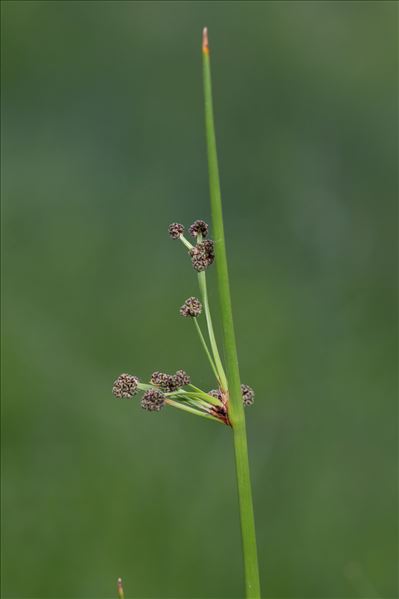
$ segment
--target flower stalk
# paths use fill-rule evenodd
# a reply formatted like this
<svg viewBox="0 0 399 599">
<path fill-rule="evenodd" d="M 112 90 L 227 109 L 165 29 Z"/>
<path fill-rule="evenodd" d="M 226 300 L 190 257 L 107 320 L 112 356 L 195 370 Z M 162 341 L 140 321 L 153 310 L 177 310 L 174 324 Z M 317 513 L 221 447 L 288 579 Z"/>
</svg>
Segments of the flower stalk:
<svg viewBox="0 0 399 599">
<path fill-rule="evenodd" d="M 245 577 L 246 599 L 260 599 L 260 587 L 255 527 L 250 476 L 248 454 L 245 418 L 241 392 L 240 377 L 233 319 L 224 228 L 215 131 L 213 109 L 210 59 L 207 28 L 203 32 L 202 47 L 205 117 L 210 195 L 213 230 L 213 235 L 215 239 L 215 249 L 217 256 L 216 264 L 220 307 L 227 375 L 229 400 L 228 405 L 228 416 L 233 429 L 237 483 L 240 509 Z"/>
</svg>

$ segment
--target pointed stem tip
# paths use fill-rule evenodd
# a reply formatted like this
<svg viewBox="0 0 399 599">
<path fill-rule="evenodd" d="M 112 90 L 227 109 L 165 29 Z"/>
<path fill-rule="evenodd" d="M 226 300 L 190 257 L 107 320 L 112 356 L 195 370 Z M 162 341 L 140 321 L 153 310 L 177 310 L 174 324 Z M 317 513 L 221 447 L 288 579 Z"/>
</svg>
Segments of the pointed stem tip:
<svg viewBox="0 0 399 599">
<path fill-rule="evenodd" d="M 208 30 L 206 26 L 203 30 L 202 41 L 202 50 L 205 54 L 209 53 L 208 34 Z"/>
<path fill-rule="evenodd" d="M 118 578 L 117 583 L 117 587 L 118 599 L 124 599 L 124 592 L 122 580 L 121 578 Z"/>
</svg>

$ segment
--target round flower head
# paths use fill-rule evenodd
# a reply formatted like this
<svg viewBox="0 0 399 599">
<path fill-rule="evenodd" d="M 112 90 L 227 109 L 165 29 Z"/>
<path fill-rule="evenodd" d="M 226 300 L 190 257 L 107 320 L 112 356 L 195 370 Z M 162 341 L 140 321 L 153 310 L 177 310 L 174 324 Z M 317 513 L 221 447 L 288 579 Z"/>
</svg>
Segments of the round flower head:
<svg viewBox="0 0 399 599">
<path fill-rule="evenodd" d="M 161 389 L 165 392 L 172 392 L 179 388 L 178 380 L 176 380 L 176 376 L 163 373 L 155 371 L 152 375 L 150 380 L 151 384 L 155 385 Z"/>
<path fill-rule="evenodd" d="M 146 410 L 151 411 L 160 411 L 165 403 L 165 398 L 164 394 L 160 391 L 155 389 L 150 390 L 146 391 L 142 398 L 141 403 L 141 407 Z"/>
<path fill-rule="evenodd" d="M 200 233 L 204 239 L 207 236 L 208 232 L 208 225 L 205 221 L 201 220 L 197 220 L 190 226 L 189 231 L 190 233 L 193 237 L 197 237 Z"/>
<path fill-rule="evenodd" d="M 164 388 L 168 386 L 169 380 L 169 376 L 168 374 L 157 371 L 155 371 L 151 376 L 150 380 L 151 384 Z"/>
<path fill-rule="evenodd" d="M 184 227 L 182 224 L 176 223 L 171 223 L 169 227 L 169 234 L 172 239 L 177 239 L 182 235 L 184 231 Z"/>
<path fill-rule="evenodd" d="M 175 379 L 179 387 L 182 387 L 190 384 L 190 376 L 183 370 L 178 370 L 175 375 Z"/>
<path fill-rule="evenodd" d="M 201 314 L 202 310 L 202 305 L 199 299 L 194 297 L 190 297 L 186 299 L 183 305 L 180 309 L 180 314 L 185 317 L 193 317 L 193 318 L 197 317 Z"/>
<path fill-rule="evenodd" d="M 168 379 L 167 384 L 164 388 L 165 391 L 172 392 L 176 391 L 181 386 L 180 381 L 180 379 L 175 375 L 168 375 Z"/>
<path fill-rule="evenodd" d="M 206 270 L 213 262 L 215 257 L 214 250 L 214 242 L 211 240 L 205 240 L 199 243 L 189 251 L 191 258 L 192 264 L 195 270 L 199 272 Z"/>
<path fill-rule="evenodd" d="M 131 375 L 123 373 L 114 382 L 112 390 L 113 395 L 117 398 L 130 398 L 134 396 L 137 392 L 137 388 L 139 380 L 136 376 Z"/>
<path fill-rule="evenodd" d="M 243 402 L 245 406 L 249 406 L 253 404 L 255 395 L 254 390 L 249 386 L 245 384 L 241 384 L 241 391 L 243 399 Z"/>
</svg>

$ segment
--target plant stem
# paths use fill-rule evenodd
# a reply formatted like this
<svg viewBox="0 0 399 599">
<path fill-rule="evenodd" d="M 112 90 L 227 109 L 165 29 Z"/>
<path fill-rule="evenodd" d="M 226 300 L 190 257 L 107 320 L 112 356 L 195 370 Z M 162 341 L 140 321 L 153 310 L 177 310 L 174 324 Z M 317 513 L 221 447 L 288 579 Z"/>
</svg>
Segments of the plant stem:
<svg viewBox="0 0 399 599">
<path fill-rule="evenodd" d="M 201 341 L 202 345 L 204 349 L 210 364 L 215 375 L 217 380 L 219 381 L 219 376 L 214 362 L 210 353 L 202 332 L 198 322 L 197 323 L 197 318 L 193 318 L 194 323 Z"/>
<path fill-rule="evenodd" d="M 219 420 L 219 419 L 204 412 L 191 407 L 185 404 L 168 398 L 164 401 L 170 405 L 177 408 L 202 417 L 224 424 L 223 421 Z"/>
<path fill-rule="evenodd" d="M 213 325 L 210 311 L 207 291 L 206 274 L 204 271 L 198 273 L 198 279 L 205 312 L 208 330 L 209 338 L 214 360 L 218 375 L 217 378 L 223 390 L 227 391 L 227 381 L 226 377 L 219 353 L 213 328 Z"/>
<path fill-rule="evenodd" d="M 260 599 L 260 587 L 255 529 L 248 455 L 245 417 L 240 386 L 240 378 L 233 320 L 225 241 L 217 154 L 213 112 L 210 62 L 207 29 L 204 29 L 202 46 L 205 114 L 210 193 L 213 228 L 215 243 L 216 262 L 220 305 L 229 392 L 228 413 L 233 429 L 237 481 L 240 511 L 245 575 L 246 599 Z"/>
</svg>

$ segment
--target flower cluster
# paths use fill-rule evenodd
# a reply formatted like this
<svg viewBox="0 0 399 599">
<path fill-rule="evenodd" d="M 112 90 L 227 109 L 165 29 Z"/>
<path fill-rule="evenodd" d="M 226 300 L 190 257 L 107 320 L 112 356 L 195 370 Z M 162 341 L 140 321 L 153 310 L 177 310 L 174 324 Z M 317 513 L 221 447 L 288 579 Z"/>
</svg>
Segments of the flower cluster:
<svg viewBox="0 0 399 599">
<path fill-rule="evenodd" d="M 211 240 L 204 240 L 192 248 L 189 252 L 191 259 L 192 264 L 194 269 L 198 272 L 206 270 L 214 261 L 215 256 L 214 249 L 214 242 Z"/>
<path fill-rule="evenodd" d="M 201 220 L 196 220 L 189 228 L 189 233 L 194 237 L 198 237 L 196 236 L 200 235 L 204 238 L 207 237 L 208 231 L 208 225 L 205 221 Z"/>
<path fill-rule="evenodd" d="M 249 385 L 243 384 L 241 386 L 241 393 L 243 398 L 243 402 L 245 406 L 249 406 L 253 404 L 255 395 L 254 391 Z"/>
<path fill-rule="evenodd" d="M 206 289 L 206 280 L 204 275 L 200 280 L 200 287 L 205 311 L 207 316 L 206 321 L 213 355 L 213 359 L 198 322 L 195 322 L 200 339 L 221 388 L 211 390 L 207 393 L 191 384 L 190 376 L 183 370 L 178 370 L 173 374 L 156 371 L 152 373 L 149 383 L 141 383 L 138 377 L 125 373 L 120 375 L 114 382 L 112 392 L 116 398 L 131 398 L 140 390 L 144 392 L 141 401 L 141 407 L 147 411 L 158 412 L 167 404 L 195 414 L 218 421 L 231 426 L 228 411 L 229 396 L 227 389 L 227 382 L 216 344 L 209 312 L 209 307 Z M 172 239 L 180 239 L 187 249 L 190 256 L 193 268 L 200 273 L 205 270 L 214 262 L 215 256 L 214 242 L 207 238 L 209 226 L 206 222 L 198 219 L 189 228 L 189 232 L 195 239 L 195 245 L 191 244 L 184 236 L 184 226 L 179 223 L 172 223 L 169 227 L 169 234 Z M 196 297 L 192 296 L 187 298 L 180 308 L 180 316 L 196 319 L 201 315 L 203 307 L 201 301 Z M 252 388 L 243 384 L 241 388 L 242 399 L 245 407 L 254 403 L 254 392 Z"/>
<path fill-rule="evenodd" d="M 184 228 L 182 224 L 176 223 L 172 223 L 169 227 L 169 234 L 172 239 L 180 239 L 189 250 L 189 253 L 193 267 L 197 272 L 201 272 L 207 269 L 214 261 L 215 257 L 214 246 L 214 242 L 209 239 L 204 239 L 208 234 L 208 224 L 202 220 L 197 220 L 189 227 L 189 231 L 192 236 L 196 238 L 197 242 L 195 246 L 192 246 L 184 236 Z"/>
<path fill-rule="evenodd" d="M 172 223 L 169 227 L 169 234 L 172 239 L 178 239 L 184 232 L 184 227 L 182 224 L 176 223 Z"/>
<path fill-rule="evenodd" d="M 202 310 L 202 305 L 199 299 L 195 297 L 189 297 L 180 308 L 180 314 L 185 317 L 189 317 L 196 318 L 201 314 Z"/>
<path fill-rule="evenodd" d="M 150 389 L 145 392 L 142 398 L 141 403 L 142 408 L 148 411 L 160 411 L 165 403 L 165 396 L 160 390 L 156 389 Z"/>
<path fill-rule="evenodd" d="M 255 395 L 254 390 L 250 386 L 245 384 L 241 384 L 241 392 L 243 400 L 244 406 L 248 406 L 253 404 Z M 216 398 L 222 401 L 223 397 L 222 392 L 218 389 L 215 389 L 208 391 L 208 395 Z"/>
<path fill-rule="evenodd" d="M 159 387 L 162 391 L 171 393 L 184 386 L 190 384 L 190 378 L 188 374 L 183 370 L 179 370 L 173 375 L 164 373 L 157 371 L 153 372 L 150 381 L 153 386 Z"/>
<path fill-rule="evenodd" d="M 113 394 L 116 398 L 130 398 L 134 396 L 137 392 L 139 380 L 136 376 L 131 375 L 123 373 L 114 381 L 112 390 Z"/>
</svg>

